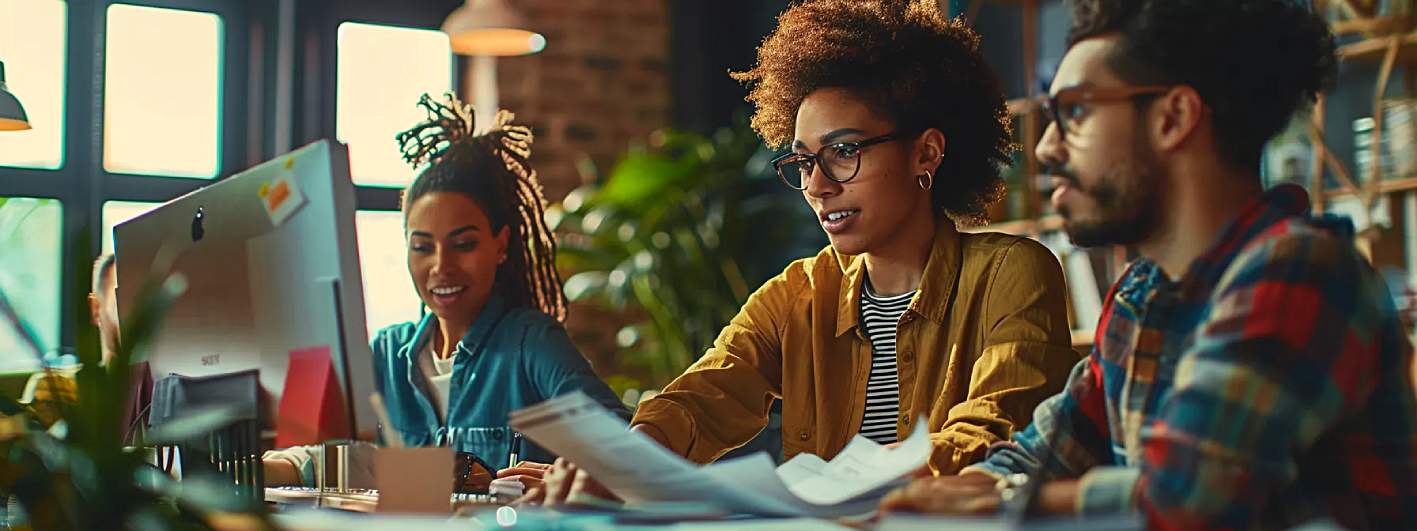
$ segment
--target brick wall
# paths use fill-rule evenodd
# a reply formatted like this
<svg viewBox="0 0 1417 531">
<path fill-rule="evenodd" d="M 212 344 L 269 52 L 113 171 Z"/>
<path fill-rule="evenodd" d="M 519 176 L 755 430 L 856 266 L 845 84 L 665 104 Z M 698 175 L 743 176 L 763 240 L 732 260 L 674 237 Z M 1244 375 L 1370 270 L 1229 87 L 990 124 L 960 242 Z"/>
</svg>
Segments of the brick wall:
<svg viewBox="0 0 1417 531">
<path fill-rule="evenodd" d="M 516 113 L 518 121 L 532 126 L 536 136 L 532 158 L 548 200 L 554 204 L 592 175 L 582 175 L 576 166 L 587 159 L 606 174 L 631 142 L 642 142 L 650 132 L 670 125 L 671 116 L 668 0 L 513 0 L 526 16 L 532 29 L 547 37 L 546 50 L 531 56 L 498 58 L 499 105 Z M 625 322 L 624 318 L 573 304 L 566 325 L 572 339 L 602 375 L 622 372 L 615 362 L 614 334 Z M 472 87 L 475 82 L 470 73 L 463 90 L 465 101 L 473 102 Z"/>
<path fill-rule="evenodd" d="M 549 201 L 556 202 L 582 182 L 576 164 L 586 156 L 605 173 L 630 143 L 642 140 L 651 131 L 670 125 L 669 34 L 668 0 L 514 0 L 533 28 L 547 38 L 546 50 L 536 55 L 498 59 L 499 105 L 516 113 L 519 120 L 532 126 L 536 135 L 532 161 L 539 173 Z M 463 91 L 470 102 L 473 79 L 469 77 Z"/>
</svg>

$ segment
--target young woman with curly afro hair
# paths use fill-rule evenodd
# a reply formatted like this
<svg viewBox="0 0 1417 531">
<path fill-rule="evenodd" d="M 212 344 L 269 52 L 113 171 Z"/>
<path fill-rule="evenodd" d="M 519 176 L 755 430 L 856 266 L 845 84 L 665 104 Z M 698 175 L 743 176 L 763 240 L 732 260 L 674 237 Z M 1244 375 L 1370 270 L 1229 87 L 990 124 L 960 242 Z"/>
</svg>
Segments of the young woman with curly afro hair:
<svg viewBox="0 0 1417 531">
<path fill-rule="evenodd" d="M 979 37 L 959 19 L 949 20 L 931 1 L 818 0 L 795 3 L 780 16 L 776 30 L 761 45 L 755 67 L 731 75 L 751 88 L 747 100 L 757 108 L 751 124 L 769 145 L 791 150 L 773 162 L 783 184 L 800 191 L 831 243 L 817 255 L 796 261 L 757 290 L 701 358 L 659 394 L 640 404 L 632 427 L 694 462 L 712 462 L 766 429 L 773 399 L 782 399 L 782 446 L 785 459 L 804 452 L 831 459 L 858 435 L 890 446 L 919 429 L 928 430 L 933 449 L 927 463 L 933 473 L 950 474 L 985 457 L 988 447 L 1028 424 L 1035 405 L 1058 391 L 1078 357 L 1070 347 L 1062 273 L 1057 258 L 1035 241 L 996 233 L 966 234 L 955 226 L 980 222 L 1003 191 L 1002 170 L 1012 159 L 1011 125 L 997 79 L 978 52 Z M 547 477 L 550 501 L 593 481 L 571 481 L 569 464 Z"/>
</svg>

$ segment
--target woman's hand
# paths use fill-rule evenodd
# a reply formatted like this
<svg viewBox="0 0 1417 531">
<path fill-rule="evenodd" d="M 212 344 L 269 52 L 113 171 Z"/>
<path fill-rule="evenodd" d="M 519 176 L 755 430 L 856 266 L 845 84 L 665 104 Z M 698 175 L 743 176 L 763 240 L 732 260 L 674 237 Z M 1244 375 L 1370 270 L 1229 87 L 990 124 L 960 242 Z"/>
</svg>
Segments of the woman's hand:
<svg viewBox="0 0 1417 531">
<path fill-rule="evenodd" d="M 552 466 L 543 472 L 541 485 L 529 488 L 527 492 L 512 505 L 535 505 L 556 506 L 586 504 L 596 501 L 621 501 L 614 494 L 594 480 L 589 474 L 563 458 L 558 458 Z"/>
<path fill-rule="evenodd" d="M 529 461 L 521 461 L 514 466 L 497 472 L 497 478 L 514 478 L 522 483 L 526 492 L 530 493 L 533 489 L 540 488 L 544 483 L 544 475 L 553 465 Z"/>
<path fill-rule="evenodd" d="M 1000 503 L 1000 496 L 996 487 L 997 480 L 985 474 L 968 473 L 955 476 L 929 477 L 915 480 L 908 484 L 889 493 L 880 503 L 881 512 L 893 512 L 897 511 L 939 513 L 961 515 L 991 514 L 997 511 Z"/>
<path fill-rule="evenodd" d="M 999 481 L 984 473 L 967 473 L 956 476 L 930 477 L 916 480 L 904 487 L 896 489 L 884 498 L 880 506 L 881 512 L 902 511 L 970 515 L 997 513 L 1001 500 Z M 1031 510 L 1050 515 L 1074 514 L 1079 488 L 1078 480 L 1059 480 L 1043 484 L 1038 491 Z"/>
<path fill-rule="evenodd" d="M 586 498 L 617 502 L 621 500 L 584 471 L 579 469 L 572 463 L 559 457 L 553 465 L 525 462 L 499 473 L 499 477 L 519 474 L 535 476 L 541 480 L 539 486 L 525 483 L 527 490 L 523 496 L 514 501 L 512 505 L 544 505 L 549 506 L 574 505 Z M 632 427 L 631 431 L 641 433 L 662 446 L 668 447 L 666 434 L 651 424 L 639 424 Z"/>
<path fill-rule="evenodd" d="M 302 484 L 299 472 L 293 463 L 287 460 L 278 458 L 274 459 L 267 458 L 262 460 L 265 486 L 269 487 L 290 486 L 297 486 Z"/>
</svg>

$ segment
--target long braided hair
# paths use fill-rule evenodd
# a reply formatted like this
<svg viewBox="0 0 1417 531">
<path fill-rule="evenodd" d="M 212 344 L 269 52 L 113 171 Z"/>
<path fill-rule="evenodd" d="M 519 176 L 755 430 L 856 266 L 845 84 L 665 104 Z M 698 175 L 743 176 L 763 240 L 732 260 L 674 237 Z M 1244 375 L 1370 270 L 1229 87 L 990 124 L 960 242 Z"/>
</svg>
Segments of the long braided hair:
<svg viewBox="0 0 1417 531">
<path fill-rule="evenodd" d="M 396 136 L 404 160 L 415 167 L 429 164 L 402 194 L 401 205 L 406 221 L 411 205 L 422 196 L 434 192 L 454 192 L 466 195 L 484 209 L 495 232 L 510 224 L 507 260 L 497 267 L 496 288 L 509 303 L 539 310 L 559 321 L 565 320 L 566 301 L 554 262 L 556 241 L 545 221 L 545 204 L 541 187 L 529 162 L 533 137 L 530 128 L 512 122 L 514 115 L 506 110 L 498 110 L 490 130 L 479 133 L 474 131 L 474 110 L 449 92 L 439 101 L 424 93 L 417 104 L 427 112 L 427 119 Z"/>
</svg>

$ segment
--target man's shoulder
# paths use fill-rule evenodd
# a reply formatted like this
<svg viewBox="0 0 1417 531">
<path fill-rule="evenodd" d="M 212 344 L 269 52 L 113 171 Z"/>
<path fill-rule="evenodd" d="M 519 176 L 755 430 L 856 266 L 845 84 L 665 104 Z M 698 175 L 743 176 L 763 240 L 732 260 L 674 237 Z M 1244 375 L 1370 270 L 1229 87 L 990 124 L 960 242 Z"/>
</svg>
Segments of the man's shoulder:
<svg viewBox="0 0 1417 531">
<path fill-rule="evenodd" d="M 1295 216 L 1278 221 L 1243 244 L 1230 261 L 1222 280 L 1222 284 L 1249 283 L 1276 280 L 1297 283 L 1319 281 L 1331 277 L 1331 273 L 1342 271 L 1356 273 L 1355 277 L 1348 279 L 1357 282 L 1364 279 L 1358 277 L 1374 272 L 1365 266 L 1367 261 L 1358 248 L 1354 237 L 1351 223 L 1345 218 L 1329 216 Z"/>
</svg>

